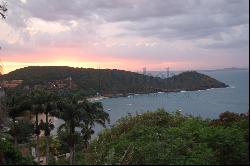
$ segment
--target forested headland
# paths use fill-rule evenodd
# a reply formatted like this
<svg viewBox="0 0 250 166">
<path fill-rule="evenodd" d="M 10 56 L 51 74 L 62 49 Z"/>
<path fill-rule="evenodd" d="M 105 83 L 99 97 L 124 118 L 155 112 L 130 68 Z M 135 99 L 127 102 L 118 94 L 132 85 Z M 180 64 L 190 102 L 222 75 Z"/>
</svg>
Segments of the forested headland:
<svg viewBox="0 0 250 166">
<path fill-rule="evenodd" d="M 94 95 L 97 93 L 108 96 L 127 95 L 131 93 L 139 93 L 164 92 L 188 91 L 209 89 L 210 88 L 218 88 L 227 87 L 227 85 L 215 79 L 203 74 L 199 73 L 195 71 L 190 71 L 184 72 L 178 75 L 163 79 L 159 77 L 150 76 L 128 71 L 112 69 L 101 69 L 83 68 L 79 68 L 56 66 L 41 67 L 37 66 L 32 66 L 19 69 L 2 76 L 0 80 L 24 80 L 20 86 L 21 88 L 29 86 L 31 88 L 37 87 L 41 87 L 47 89 L 51 88 L 49 83 L 52 83 L 56 81 L 62 81 L 68 78 L 70 78 L 74 86 L 70 88 L 76 90 L 81 91 L 88 96 L 90 95 Z"/>
</svg>

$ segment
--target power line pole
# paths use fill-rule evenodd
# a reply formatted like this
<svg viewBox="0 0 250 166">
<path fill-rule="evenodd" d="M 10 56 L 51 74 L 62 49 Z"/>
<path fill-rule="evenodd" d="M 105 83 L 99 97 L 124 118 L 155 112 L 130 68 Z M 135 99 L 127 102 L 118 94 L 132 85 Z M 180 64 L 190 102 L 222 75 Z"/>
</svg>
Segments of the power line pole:
<svg viewBox="0 0 250 166">
<path fill-rule="evenodd" d="M 146 67 L 144 67 L 142 68 L 143 72 L 142 70 L 143 78 L 144 83 L 146 83 L 146 77 L 147 71 Z"/>
<path fill-rule="evenodd" d="M 167 78 L 169 78 L 170 74 L 170 68 L 168 66 L 166 69 L 167 74 Z"/>
<path fill-rule="evenodd" d="M 167 76 L 167 84 L 166 88 L 167 92 L 167 98 L 168 96 L 169 86 L 169 82 L 170 68 L 168 67 L 166 68 Z"/>
<path fill-rule="evenodd" d="M 98 92 L 100 95 L 101 91 L 101 78 L 100 65 L 98 68 Z"/>
<path fill-rule="evenodd" d="M 143 73 L 143 75 L 146 75 L 147 71 L 147 68 L 145 66 L 143 69 L 142 67 Z"/>
</svg>

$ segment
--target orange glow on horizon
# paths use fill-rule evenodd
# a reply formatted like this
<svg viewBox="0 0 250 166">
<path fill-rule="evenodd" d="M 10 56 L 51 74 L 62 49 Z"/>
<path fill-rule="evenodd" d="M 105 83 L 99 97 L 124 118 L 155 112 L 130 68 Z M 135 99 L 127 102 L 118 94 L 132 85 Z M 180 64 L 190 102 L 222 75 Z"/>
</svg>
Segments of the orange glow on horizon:
<svg viewBox="0 0 250 166">
<path fill-rule="evenodd" d="M 150 71 L 150 69 L 155 70 L 160 69 L 164 70 L 167 65 L 171 68 L 177 68 L 182 64 L 176 63 L 166 63 L 156 64 L 146 65 L 142 62 L 138 61 L 133 61 L 125 60 L 101 62 L 99 61 L 84 61 L 86 62 L 78 61 L 63 60 L 59 60 L 57 61 L 47 62 L 43 62 L 39 63 L 33 62 L 28 63 L 7 61 L 8 62 L 3 62 L 3 68 L 4 74 L 6 74 L 17 69 L 30 66 L 66 66 L 75 67 L 90 68 L 94 68 L 99 69 L 97 68 L 106 69 L 118 69 L 130 71 L 139 71 L 146 66 Z"/>
<path fill-rule="evenodd" d="M 173 62 L 175 61 L 170 62 L 152 61 L 145 59 L 139 59 L 133 58 L 131 59 L 121 58 L 121 56 L 109 55 L 95 55 L 90 53 L 90 52 L 71 48 L 63 48 L 59 50 L 54 48 L 48 50 L 37 53 L 32 54 L 12 55 L 5 55 L 5 58 L 2 58 L 3 64 L 4 74 L 6 74 L 17 69 L 29 66 L 62 66 L 79 67 L 86 68 L 117 69 L 125 70 L 130 71 L 141 71 L 143 67 L 147 67 L 148 70 L 165 70 L 166 67 L 169 67 L 173 69 L 180 69 L 184 67 L 186 62 Z"/>
</svg>

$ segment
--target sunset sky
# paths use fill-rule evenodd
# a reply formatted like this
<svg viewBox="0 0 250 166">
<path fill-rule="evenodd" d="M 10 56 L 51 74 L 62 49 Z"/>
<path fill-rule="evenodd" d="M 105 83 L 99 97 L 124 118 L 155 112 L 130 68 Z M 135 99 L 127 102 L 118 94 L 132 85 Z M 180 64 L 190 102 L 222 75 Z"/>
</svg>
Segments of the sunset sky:
<svg viewBox="0 0 250 166">
<path fill-rule="evenodd" d="M 38 65 L 43 66 L 60 65 L 65 66 L 103 68 L 113 68 L 136 71 L 142 70 L 143 67 L 147 67 L 147 70 L 163 70 L 168 67 L 173 70 L 183 70 L 212 69 L 232 67 L 249 67 L 249 0 L 7 0 L 8 11 L 6 20 L 0 20 L 0 58 L 4 66 L 5 73 L 21 67 Z"/>
</svg>

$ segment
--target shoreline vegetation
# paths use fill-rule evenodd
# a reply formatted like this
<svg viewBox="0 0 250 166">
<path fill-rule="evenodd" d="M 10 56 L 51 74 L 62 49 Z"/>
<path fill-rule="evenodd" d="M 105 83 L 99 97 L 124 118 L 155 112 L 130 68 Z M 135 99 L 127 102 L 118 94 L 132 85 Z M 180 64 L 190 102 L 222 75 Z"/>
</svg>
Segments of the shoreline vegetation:
<svg viewBox="0 0 250 166">
<path fill-rule="evenodd" d="M 190 90 L 181 90 L 162 92 L 163 91 L 155 92 L 150 92 L 152 93 L 144 92 L 123 94 L 112 94 L 108 95 L 94 96 L 87 96 L 87 98 L 86 99 L 91 102 L 100 101 L 98 100 L 113 98 L 124 97 L 128 97 L 141 95 L 150 94 L 155 94 L 172 93 L 178 93 L 195 92 L 208 91 L 216 89 L 225 88 L 236 88 L 233 86 L 226 86 L 228 87 L 212 88 L 206 89 Z"/>
</svg>

